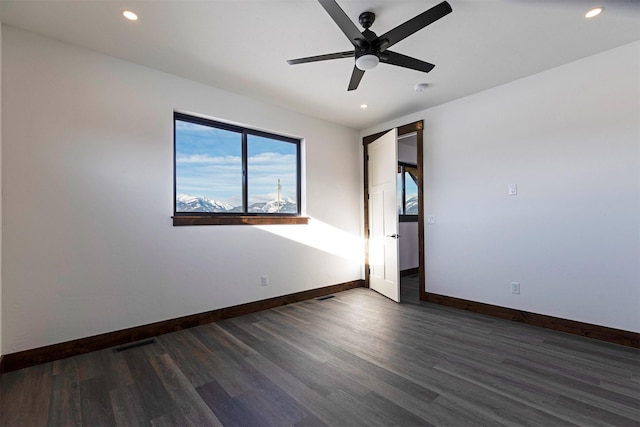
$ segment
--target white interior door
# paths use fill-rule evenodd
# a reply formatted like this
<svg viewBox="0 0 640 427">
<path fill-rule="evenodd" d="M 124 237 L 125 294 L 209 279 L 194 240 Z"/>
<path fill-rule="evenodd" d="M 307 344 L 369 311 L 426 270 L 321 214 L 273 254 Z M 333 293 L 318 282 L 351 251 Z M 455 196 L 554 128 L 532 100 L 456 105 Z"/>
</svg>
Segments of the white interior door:
<svg viewBox="0 0 640 427">
<path fill-rule="evenodd" d="M 398 221 L 397 204 L 397 129 L 393 129 L 368 145 L 368 185 L 369 197 L 368 201 L 369 223 L 369 246 L 370 288 L 395 301 L 400 302 L 399 269 Z"/>
</svg>

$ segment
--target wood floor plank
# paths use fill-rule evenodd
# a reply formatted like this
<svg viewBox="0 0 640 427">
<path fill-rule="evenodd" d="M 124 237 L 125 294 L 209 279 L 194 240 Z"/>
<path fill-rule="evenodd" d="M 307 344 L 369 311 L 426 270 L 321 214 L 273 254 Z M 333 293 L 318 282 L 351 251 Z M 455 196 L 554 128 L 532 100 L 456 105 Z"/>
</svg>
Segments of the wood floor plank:
<svg viewBox="0 0 640 427">
<path fill-rule="evenodd" d="M 157 338 L 159 341 L 192 384 L 196 387 L 207 383 L 215 379 L 217 369 L 210 362 L 211 351 L 196 337 L 192 334 L 191 330 L 187 330 L 164 335 Z"/>
<path fill-rule="evenodd" d="M 25 370 L 5 374 L 0 377 L 0 425 L 5 426 L 46 426 L 48 417 L 51 397 L 53 363 L 48 363 Z"/>
<path fill-rule="evenodd" d="M 259 413 L 262 417 L 267 419 L 269 424 L 276 426 L 295 425 L 307 417 L 307 412 L 302 409 L 293 399 L 272 385 L 268 386 L 263 385 L 257 385 L 256 389 L 247 392 L 235 398 L 239 402 L 240 402 L 246 407 L 250 407 L 255 411 Z"/>
<path fill-rule="evenodd" d="M 120 427 L 140 427 L 149 425 L 149 418 L 145 413 L 141 403 L 141 399 L 134 384 L 110 390 L 110 395 L 115 422 L 115 426 Z"/>
<path fill-rule="evenodd" d="M 417 426 L 429 427 L 433 425 L 424 418 L 406 409 L 396 398 L 400 396 L 393 396 L 385 397 L 373 391 L 363 397 L 371 411 L 377 411 L 384 415 L 386 420 L 385 425 Z"/>
<path fill-rule="evenodd" d="M 79 372 L 76 359 L 68 358 L 56 362 L 54 372 L 51 394 L 51 398 L 48 417 L 48 425 L 52 427 L 59 426 L 82 426 L 82 413 L 80 387 Z"/>
<path fill-rule="evenodd" d="M 214 368 L 216 373 L 215 378 L 216 382 L 232 397 L 236 397 L 251 390 L 253 385 L 249 380 L 247 382 L 239 362 L 242 357 L 236 354 L 225 352 L 213 352 L 210 357 L 211 364 Z"/>
<path fill-rule="evenodd" d="M 582 422 L 589 421 L 580 413 L 573 413 L 566 411 L 555 411 L 560 395 L 552 389 L 533 383 L 521 378 L 517 373 L 501 370 L 497 367 L 488 367 L 475 363 L 470 363 L 464 367 L 461 363 L 450 364 L 442 363 L 433 368 L 451 375 L 455 376 L 482 388 L 485 388 L 508 401 L 512 401 L 528 406 L 537 411 L 535 416 L 530 418 L 541 425 L 570 425 L 576 422 Z"/>
<path fill-rule="evenodd" d="M 155 418 L 150 421 L 150 425 L 153 427 L 164 427 L 187 426 L 191 426 L 192 424 L 183 423 L 182 414 L 179 410 L 175 410 L 159 417 Z"/>
<path fill-rule="evenodd" d="M 247 362 L 263 373 L 267 377 L 277 384 L 306 409 L 310 413 L 311 413 L 324 424 L 336 426 L 348 426 L 351 414 L 336 411 L 334 406 L 329 401 L 326 396 L 322 396 L 316 391 L 301 381 L 284 368 L 277 365 L 260 355 L 247 358 Z"/>
<path fill-rule="evenodd" d="M 221 345 L 223 346 L 223 350 L 238 353 L 244 356 L 248 357 L 256 354 L 256 350 L 251 347 L 240 339 L 222 327 L 223 322 L 225 321 L 213 324 L 204 325 L 196 328 L 206 334 L 211 335 L 210 339 L 200 339 L 207 347 L 211 339 L 214 339 Z"/>
<path fill-rule="evenodd" d="M 362 396 L 356 396 L 341 390 L 337 390 L 329 396 L 329 400 L 338 408 L 342 411 L 350 414 L 349 425 L 376 426 L 424 426 L 429 427 L 431 424 L 396 405 L 392 402 L 372 393 Z"/>
<path fill-rule="evenodd" d="M 414 365 L 403 368 L 401 372 L 411 377 L 418 375 L 421 383 L 430 384 L 436 384 L 431 386 L 434 390 L 447 399 L 457 402 L 460 407 L 467 411 L 492 420 L 496 423 L 503 425 L 554 425 L 550 422 L 553 417 L 533 407 L 501 394 L 483 384 L 478 384 L 466 378 L 436 369 L 432 369 L 423 373 L 419 367 Z"/>
<path fill-rule="evenodd" d="M 322 365 L 306 359 L 306 354 L 295 347 L 283 342 L 275 340 L 269 341 L 257 338 L 242 329 L 240 320 L 231 319 L 220 325 L 249 344 L 261 354 L 280 366 L 284 367 L 296 377 L 322 395 L 327 395 L 340 388 L 349 390 L 354 393 L 366 394 L 367 390 L 359 385 L 326 369 Z"/>
<path fill-rule="evenodd" d="M 453 427 L 462 426 L 485 427 L 493 427 L 503 425 L 492 418 L 487 416 L 483 413 L 476 411 L 470 410 L 466 407 L 461 406 L 456 398 L 450 399 L 445 396 L 439 396 L 436 400 L 426 405 L 425 409 L 428 413 L 428 418 L 429 422 L 437 426 L 449 426 Z M 572 427 L 569 424 L 563 427 Z"/>
<path fill-rule="evenodd" d="M 282 334 L 286 334 L 292 338 L 292 342 L 297 342 L 298 345 L 313 349 L 322 349 L 324 353 L 331 356 L 325 356 L 327 367 L 361 384 L 368 389 L 374 389 L 383 396 L 393 396 L 402 402 L 411 401 L 424 403 L 429 402 L 436 398 L 438 394 L 413 382 L 384 369 L 357 356 L 333 344 L 328 340 L 322 340 L 315 331 L 308 324 L 300 331 L 307 331 L 305 341 L 299 341 L 299 334 L 287 332 L 285 323 L 275 317 L 269 324 L 280 330 Z"/>
<path fill-rule="evenodd" d="M 29 414 L 24 413 L 27 408 L 22 405 L 25 398 L 30 392 L 26 378 L 25 377 L 30 373 L 25 369 L 4 374 L 0 378 L 0 425 L 7 426 L 19 425 L 23 422 Z"/>
<path fill-rule="evenodd" d="M 589 425 L 616 426 L 636 426 L 640 425 L 637 417 L 634 419 L 620 415 L 616 412 L 601 408 L 574 398 L 562 395 L 559 399 L 557 405 L 565 410 L 569 409 L 582 414 L 589 419 Z"/>
<path fill-rule="evenodd" d="M 177 410 L 171 413 L 168 419 L 173 419 L 178 413 L 181 426 L 187 427 L 212 426 L 210 427 L 222 426 L 222 424 L 216 417 L 210 409 L 199 397 L 197 391 L 193 388 L 192 384 L 183 373 L 168 353 L 162 355 L 153 357 L 150 361 L 171 398 L 177 405 Z"/>
<path fill-rule="evenodd" d="M 252 364 L 242 358 L 239 362 L 241 371 L 237 372 L 237 376 L 242 377 L 244 381 L 250 382 L 253 386 L 250 390 L 237 397 L 238 400 L 258 411 L 262 415 L 273 421 L 278 425 L 294 425 L 308 418 L 313 418 L 313 414 L 309 413 L 292 395 L 288 393 L 277 383 L 273 381 L 262 372 L 255 368 Z"/>
<path fill-rule="evenodd" d="M 209 327 L 214 325 L 209 325 L 204 325 L 192 328 L 189 329 L 190 333 L 204 345 L 210 352 L 221 351 L 230 346 L 224 346 L 222 338 L 215 333 L 220 330 Z"/>
<path fill-rule="evenodd" d="M 560 397 L 566 397 L 569 395 L 577 401 L 582 402 L 593 407 L 594 412 L 602 410 L 604 415 L 611 411 L 632 418 L 638 416 L 639 406 L 637 400 L 615 392 L 600 387 L 574 380 L 564 376 L 551 375 L 542 369 L 527 366 L 523 366 L 520 362 L 508 360 L 504 364 L 520 368 L 521 375 L 531 381 L 535 381 L 544 382 L 546 386 L 558 390 Z"/>
<path fill-rule="evenodd" d="M 95 377 L 84 380 L 80 384 L 81 409 L 83 425 L 99 427 L 102 426 L 111 426 L 115 425 L 115 420 L 113 412 L 112 404 L 108 390 L 103 380 L 99 377 Z"/>
<path fill-rule="evenodd" d="M 245 404 L 229 396 L 223 388 L 215 380 L 196 389 L 203 400 L 222 424 L 227 427 L 259 426 L 268 425 L 268 420 L 262 418 L 259 413 L 255 412 L 252 407 Z"/>
<path fill-rule="evenodd" d="M 141 347 L 128 350 L 124 353 L 126 361 L 134 381 L 133 385 L 137 392 L 139 403 L 148 419 L 153 419 L 172 411 L 176 408 L 175 403 L 168 394 L 162 382 L 153 368 L 149 360 L 149 356 L 158 354 L 147 351 L 147 347 Z"/>
<path fill-rule="evenodd" d="M 305 418 L 294 424 L 294 427 L 328 427 L 328 425 L 323 422 L 312 414 L 306 414 Z"/>
<path fill-rule="evenodd" d="M 384 426 L 389 424 L 389 420 L 377 411 L 371 411 L 369 407 L 362 401 L 341 389 L 337 389 L 327 397 L 337 411 L 349 414 L 349 426 L 365 426 L 369 427 L 380 426 Z"/>
</svg>

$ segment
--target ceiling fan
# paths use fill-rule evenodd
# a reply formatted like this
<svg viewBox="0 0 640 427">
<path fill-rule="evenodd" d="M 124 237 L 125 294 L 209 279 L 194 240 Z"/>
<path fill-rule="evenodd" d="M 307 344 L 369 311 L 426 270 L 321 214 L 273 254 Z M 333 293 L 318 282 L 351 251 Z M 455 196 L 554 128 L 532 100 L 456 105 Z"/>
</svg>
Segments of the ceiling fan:
<svg viewBox="0 0 640 427">
<path fill-rule="evenodd" d="M 428 73 L 436 65 L 407 56 L 387 50 L 390 47 L 453 11 L 448 1 L 444 1 L 380 36 L 369 30 L 375 19 L 375 14 L 369 10 L 360 14 L 359 21 L 364 29 L 361 33 L 335 0 L 318 0 L 323 7 L 354 46 L 354 50 L 288 60 L 289 65 L 351 57 L 355 57 L 355 63 L 347 91 L 356 90 L 366 70 L 374 69 L 381 62 Z"/>
</svg>

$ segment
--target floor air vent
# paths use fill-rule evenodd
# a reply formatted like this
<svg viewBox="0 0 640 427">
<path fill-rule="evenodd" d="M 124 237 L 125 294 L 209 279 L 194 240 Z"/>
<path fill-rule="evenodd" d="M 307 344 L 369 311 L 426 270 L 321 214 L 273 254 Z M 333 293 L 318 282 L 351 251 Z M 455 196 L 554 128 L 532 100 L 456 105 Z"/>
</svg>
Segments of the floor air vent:
<svg viewBox="0 0 640 427">
<path fill-rule="evenodd" d="M 328 295 L 330 296 L 325 296 L 317 298 L 318 301 L 321 301 L 333 298 L 336 296 L 333 295 Z"/>
<path fill-rule="evenodd" d="M 155 344 L 157 340 L 153 339 L 148 339 L 150 340 L 145 340 L 115 348 L 114 351 L 116 353 L 148 345 Z"/>
</svg>

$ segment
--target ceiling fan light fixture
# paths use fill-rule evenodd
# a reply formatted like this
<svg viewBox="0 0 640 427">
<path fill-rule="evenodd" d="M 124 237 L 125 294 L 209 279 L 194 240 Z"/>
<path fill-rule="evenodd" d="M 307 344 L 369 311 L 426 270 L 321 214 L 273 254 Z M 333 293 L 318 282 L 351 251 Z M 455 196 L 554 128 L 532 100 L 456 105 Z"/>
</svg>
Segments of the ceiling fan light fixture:
<svg viewBox="0 0 640 427">
<path fill-rule="evenodd" d="M 363 71 L 370 70 L 376 67 L 379 63 L 379 59 L 376 55 L 372 54 L 366 54 L 361 56 L 356 59 L 356 67 Z"/>
</svg>

